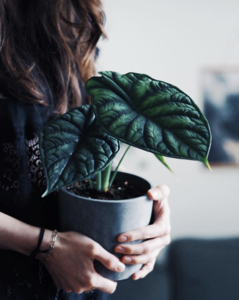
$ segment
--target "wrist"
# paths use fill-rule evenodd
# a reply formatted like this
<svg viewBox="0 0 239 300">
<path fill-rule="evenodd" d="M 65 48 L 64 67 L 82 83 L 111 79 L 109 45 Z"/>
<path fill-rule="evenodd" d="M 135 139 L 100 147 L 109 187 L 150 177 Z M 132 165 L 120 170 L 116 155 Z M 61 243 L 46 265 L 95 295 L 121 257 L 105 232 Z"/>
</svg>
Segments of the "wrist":
<svg viewBox="0 0 239 300">
<path fill-rule="evenodd" d="M 44 234 L 42 242 L 39 249 L 41 251 L 46 251 L 47 249 L 47 252 L 40 252 L 34 257 L 37 259 L 41 261 L 41 262 L 45 262 L 47 256 L 51 248 L 52 243 L 53 239 L 53 231 L 51 230 L 46 229 Z M 55 242 L 54 243 L 55 245 Z"/>
<path fill-rule="evenodd" d="M 25 255 L 29 256 L 34 249 L 36 249 L 37 244 L 39 240 L 40 228 L 27 224 L 7 215 L 0 212 L 0 249 L 3 249 L 15 251 Z M 47 235 L 44 234 L 46 239 Z"/>
<path fill-rule="evenodd" d="M 13 234 L 11 240 L 12 244 L 10 245 L 9 246 L 9 250 L 13 250 L 25 255 L 29 256 L 31 252 L 34 248 L 37 242 L 39 233 L 39 228 L 31 226 L 31 225 L 24 224 L 22 230 L 21 234 Z"/>
</svg>

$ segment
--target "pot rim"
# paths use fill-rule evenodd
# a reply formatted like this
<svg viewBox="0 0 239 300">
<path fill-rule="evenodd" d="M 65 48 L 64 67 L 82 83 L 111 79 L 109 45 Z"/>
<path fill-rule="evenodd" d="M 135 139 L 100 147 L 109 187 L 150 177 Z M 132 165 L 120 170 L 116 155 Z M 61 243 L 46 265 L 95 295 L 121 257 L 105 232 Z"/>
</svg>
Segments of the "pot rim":
<svg viewBox="0 0 239 300">
<path fill-rule="evenodd" d="M 141 196 L 135 198 L 125 199 L 114 200 L 102 199 L 89 198 L 78 195 L 75 194 L 69 191 L 65 188 L 61 188 L 60 190 L 68 194 L 77 198 L 79 198 L 86 201 L 100 202 L 105 203 L 119 203 L 130 202 L 145 201 L 145 199 L 152 200 L 146 195 L 148 194 L 145 194 Z M 142 181 L 142 179 L 145 181 L 151 186 L 150 182 L 142 177 L 141 177 L 137 175 L 125 172 L 118 171 L 120 172 L 117 173 L 129 175 L 140 178 Z"/>
</svg>

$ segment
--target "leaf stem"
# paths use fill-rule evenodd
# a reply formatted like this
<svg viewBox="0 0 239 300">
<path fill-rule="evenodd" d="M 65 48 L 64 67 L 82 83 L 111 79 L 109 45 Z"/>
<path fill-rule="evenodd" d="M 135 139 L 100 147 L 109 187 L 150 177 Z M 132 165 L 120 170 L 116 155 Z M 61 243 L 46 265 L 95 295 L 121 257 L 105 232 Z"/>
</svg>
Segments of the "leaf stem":
<svg viewBox="0 0 239 300">
<path fill-rule="evenodd" d="M 88 180 L 90 188 L 93 189 L 93 184 L 91 178 L 89 176 Z"/>
<path fill-rule="evenodd" d="M 98 172 L 96 176 L 97 176 L 97 177 L 96 184 L 97 182 L 96 189 L 98 191 L 102 191 L 102 176 L 101 172 L 102 171 Z"/>
<path fill-rule="evenodd" d="M 112 162 L 105 168 L 104 172 L 102 186 L 102 191 L 107 191 L 109 187 L 109 182 L 112 166 Z"/>
<path fill-rule="evenodd" d="M 118 169 L 124 158 L 126 154 L 131 146 L 129 145 L 125 151 L 118 164 L 114 171 L 114 172 L 110 180 L 109 184 L 109 188 L 110 188 L 114 180 L 117 173 Z"/>
</svg>

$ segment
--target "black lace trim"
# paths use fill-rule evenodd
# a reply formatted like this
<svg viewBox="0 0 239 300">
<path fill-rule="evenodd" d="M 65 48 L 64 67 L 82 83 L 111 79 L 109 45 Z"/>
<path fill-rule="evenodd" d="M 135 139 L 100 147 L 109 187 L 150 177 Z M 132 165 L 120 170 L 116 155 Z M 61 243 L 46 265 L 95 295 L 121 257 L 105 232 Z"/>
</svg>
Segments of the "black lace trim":
<svg viewBox="0 0 239 300">
<path fill-rule="evenodd" d="M 40 152 L 39 147 L 39 137 L 35 135 L 34 139 L 28 141 L 26 140 L 27 151 L 29 159 L 28 161 L 29 163 L 29 173 L 30 181 L 34 184 L 40 189 L 42 189 L 46 187 L 46 180 L 45 178 L 41 160 Z"/>
<path fill-rule="evenodd" d="M 3 143 L 3 153 L 4 157 L 2 159 L 1 173 L 2 175 L 0 178 L 0 189 L 6 192 L 13 190 L 16 191 L 20 188 L 20 178 L 22 170 L 22 166 L 21 159 L 18 155 L 17 151 L 12 143 Z M 44 175 L 43 169 L 41 166 L 41 160 L 39 146 L 39 138 L 36 134 L 33 139 L 29 140 L 25 140 L 25 144 L 28 157 L 29 178 L 32 184 L 36 186 L 39 189 L 45 189 L 46 185 L 46 181 Z"/>
</svg>

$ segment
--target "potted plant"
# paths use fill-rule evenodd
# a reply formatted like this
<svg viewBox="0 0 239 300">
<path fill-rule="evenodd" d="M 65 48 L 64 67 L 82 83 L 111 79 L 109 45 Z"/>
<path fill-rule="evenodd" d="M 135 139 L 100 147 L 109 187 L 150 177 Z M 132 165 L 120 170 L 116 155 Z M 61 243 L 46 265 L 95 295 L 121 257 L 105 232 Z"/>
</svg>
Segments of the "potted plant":
<svg viewBox="0 0 239 300">
<path fill-rule="evenodd" d="M 142 178 L 128 174 L 117 173 L 118 167 L 129 148 L 131 146 L 153 153 L 160 162 L 170 169 L 164 160 L 164 156 L 182 159 L 196 160 L 202 162 L 210 169 L 207 158 L 211 142 L 211 134 L 207 120 L 192 99 L 178 88 L 168 83 L 156 80 L 144 74 L 128 73 L 124 75 L 114 72 L 100 72 L 101 77 L 91 77 L 86 84 L 86 90 L 92 100 L 92 105 L 85 105 L 73 109 L 66 113 L 52 120 L 40 131 L 40 149 L 47 182 L 47 189 L 44 195 L 59 189 L 59 208 L 61 231 L 73 230 L 78 231 L 92 238 L 103 246 L 108 251 L 118 256 L 113 250 L 117 242 L 117 237 L 120 233 L 148 225 L 150 221 L 153 202 L 146 197 L 146 191 L 150 188 L 150 184 Z M 126 279 L 142 266 L 136 265 L 128 265 L 123 273 L 115 273 L 96 263 L 96 269 L 104 276 L 113 280 L 119 280 Z M 112 161 L 120 149 L 120 142 L 129 145 L 114 172 L 111 171 Z M 133 193 L 130 200 L 125 196 L 129 192 Z M 111 188 L 116 177 L 116 186 Z M 121 196 L 122 189 L 127 192 Z M 91 195 L 96 195 L 94 200 Z M 140 194 L 134 194 L 139 190 Z"/>
</svg>

